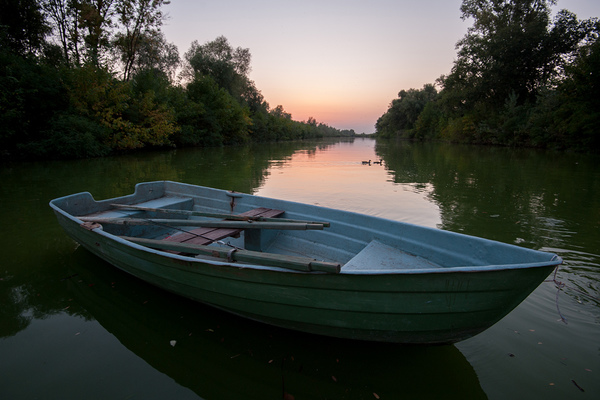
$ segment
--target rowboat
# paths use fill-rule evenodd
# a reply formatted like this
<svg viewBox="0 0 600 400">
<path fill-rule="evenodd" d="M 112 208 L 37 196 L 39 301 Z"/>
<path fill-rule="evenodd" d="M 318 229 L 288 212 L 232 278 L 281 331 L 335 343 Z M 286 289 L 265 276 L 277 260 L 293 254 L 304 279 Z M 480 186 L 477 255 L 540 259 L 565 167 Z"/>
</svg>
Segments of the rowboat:
<svg viewBox="0 0 600 400">
<path fill-rule="evenodd" d="M 359 340 L 420 344 L 453 343 L 473 336 L 492 326 L 522 302 L 562 261 L 557 255 L 476 237 L 339 210 L 170 181 L 138 183 L 133 194 L 97 202 L 90 193 L 85 192 L 54 199 L 49 203 L 64 231 L 83 247 L 115 266 L 153 285 L 241 316 L 273 325 L 315 334 Z"/>
</svg>

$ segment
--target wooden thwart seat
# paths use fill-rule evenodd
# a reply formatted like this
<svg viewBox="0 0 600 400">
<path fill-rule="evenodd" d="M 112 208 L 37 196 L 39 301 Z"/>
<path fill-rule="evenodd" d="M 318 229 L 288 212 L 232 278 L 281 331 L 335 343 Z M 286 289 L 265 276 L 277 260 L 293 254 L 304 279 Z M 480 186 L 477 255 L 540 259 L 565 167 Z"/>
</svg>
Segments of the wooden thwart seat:
<svg viewBox="0 0 600 400">
<path fill-rule="evenodd" d="M 173 242 L 202 245 L 206 245 L 225 238 L 228 237 L 239 237 L 243 229 L 221 228 L 213 228 L 203 227 L 184 232 L 182 232 L 168 237 L 162 240 Z M 261 207 L 236 215 L 238 216 L 249 217 L 276 218 L 284 213 L 284 211 Z"/>
</svg>

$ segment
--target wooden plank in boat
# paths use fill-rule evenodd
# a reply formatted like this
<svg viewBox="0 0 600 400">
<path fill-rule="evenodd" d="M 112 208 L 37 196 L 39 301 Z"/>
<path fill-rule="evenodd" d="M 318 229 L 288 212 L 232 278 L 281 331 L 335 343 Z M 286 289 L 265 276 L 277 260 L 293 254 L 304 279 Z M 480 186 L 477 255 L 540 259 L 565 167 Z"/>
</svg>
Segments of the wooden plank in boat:
<svg viewBox="0 0 600 400">
<path fill-rule="evenodd" d="M 198 228 L 189 231 L 180 233 L 166 238 L 164 240 L 173 242 L 194 244 L 203 245 L 209 244 L 215 241 L 228 237 L 238 237 L 243 229 L 215 228 Z M 259 208 L 253 209 L 237 215 L 246 216 L 250 216 L 254 217 L 259 216 L 269 218 L 273 218 L 282 215 L 285 211 L 261 207 Z"/>
</svg>

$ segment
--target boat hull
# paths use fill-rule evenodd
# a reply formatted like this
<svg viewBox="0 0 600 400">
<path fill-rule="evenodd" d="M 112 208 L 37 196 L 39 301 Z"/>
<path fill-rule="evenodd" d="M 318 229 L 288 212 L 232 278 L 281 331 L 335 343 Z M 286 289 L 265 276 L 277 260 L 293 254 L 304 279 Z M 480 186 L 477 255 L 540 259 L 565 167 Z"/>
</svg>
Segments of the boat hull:
<svg viewBox="0 0 600 400">
<path fill-rule="evenodd" d="M 60 207 L 60 201 L 53 205 L 59 222 L 69 236 L 94 254 L 120 269 L 163 289 L 244 317 L 281 327 L 317 334 L 350 339 L 417 344 L 453 343 L 473 336 L 494 324 L 518 305 L 537 287 L 561 261 L 555 257 L 548 257 L 547 262 L 540 262 L 526 268 L 444 268 L 437 270 L 411 270 L 382 273 L 377 272 L 329 274 L 325 273 L 303 272 L 226 262 L 211 261 L 167 253 L 131 243 L 99 228 L 90 230 L 82 228 L 81 221 Z"/>
</svg>

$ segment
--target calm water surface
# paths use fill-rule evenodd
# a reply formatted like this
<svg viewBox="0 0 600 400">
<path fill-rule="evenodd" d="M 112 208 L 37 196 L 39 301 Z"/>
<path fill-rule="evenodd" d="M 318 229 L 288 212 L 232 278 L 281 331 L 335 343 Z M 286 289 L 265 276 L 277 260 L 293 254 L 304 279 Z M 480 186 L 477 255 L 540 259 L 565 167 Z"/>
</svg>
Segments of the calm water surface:
<svg viewBox="0 0 600 400">
<path fill-rule="evenodd" d="M 357 139 L 345 141 L 289 143 L 225 149 L 191 149 L 90 160 L 15 164 L 0 168 L 0 244 L 3 256 L 0 266 L 0 399 L 283 399 L 351 399 L 526 398 L 531 399 L 600 398 L 600 158 L 521 150 L 426 144 L 414 144 Z M 136 182 L 164 179 L 173 180 L 344 209 L 483 237 L 557 253 L 566 261 L 555 278 L 567 286 L 559 290 L 553 282 L 543 283 L 526 301 L 488 331 L 456 345 L 428 347 L 353 342 L 297 333 L 248 321 L 177 297 L 133 279 L 82 250 L 61 231 L 47 203 L 53 198 L 86 190 L 99 199 L 130 194 Z M 362 160 L 383 160 L 383 164 L 362 165 Z"/>
</svg>

